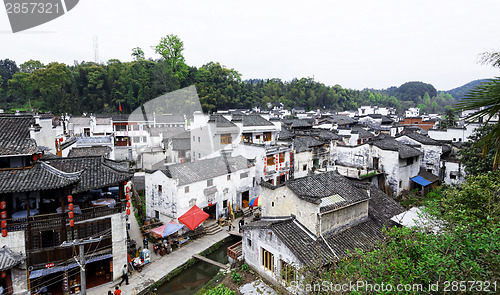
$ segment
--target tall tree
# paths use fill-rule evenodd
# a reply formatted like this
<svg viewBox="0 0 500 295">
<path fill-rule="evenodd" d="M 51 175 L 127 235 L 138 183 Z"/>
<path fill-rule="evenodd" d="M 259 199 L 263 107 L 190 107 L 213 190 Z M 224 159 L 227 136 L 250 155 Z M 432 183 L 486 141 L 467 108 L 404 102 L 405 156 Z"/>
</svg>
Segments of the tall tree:
<svg viewBox="0 0 500 295">
<path fill-rule="evenodd" d="M 143 50 L 139 47 L 137 47 L 132 49 L 132 53 L 131 56 L 137 61 L 145 59 L 145 55 Z"/>
</svg>

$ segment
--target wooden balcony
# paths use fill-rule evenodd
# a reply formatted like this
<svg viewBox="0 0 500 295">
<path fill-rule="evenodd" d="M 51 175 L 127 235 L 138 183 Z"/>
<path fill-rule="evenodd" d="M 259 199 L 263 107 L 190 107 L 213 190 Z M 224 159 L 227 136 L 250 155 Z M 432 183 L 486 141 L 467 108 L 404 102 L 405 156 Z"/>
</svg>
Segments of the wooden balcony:
<svg viewBox="0 0 500 295">
<path fill-rule="evenodd" d="M 32 230 L 59 228 L 66 226 L 69 222 L 69 218 L 67 213 L 52 213 L 50 214 L 44 214 L 21 218 L 17 218 L 7 219 L 7 228 L 9 232 L 26 230 L 29 224 Z M 118 203 L 112 208 L 106 206 L 90 207 L 92 208 L 81 209 L 82 213 L 80 214 L 74 214 L 74 222 L 80 222 L 110 215 L 122 212 L 125 208 L 126 201 L 124 200 Z"/>
<path fill-rule="evenodd" d="M 240 241 L 232 245 L 227 248 L 227 253 L 228 257 L 232 258 L 233 260 L 238 261 L 239 257 L 242 256 L 242 241 Z"/>
</svg>

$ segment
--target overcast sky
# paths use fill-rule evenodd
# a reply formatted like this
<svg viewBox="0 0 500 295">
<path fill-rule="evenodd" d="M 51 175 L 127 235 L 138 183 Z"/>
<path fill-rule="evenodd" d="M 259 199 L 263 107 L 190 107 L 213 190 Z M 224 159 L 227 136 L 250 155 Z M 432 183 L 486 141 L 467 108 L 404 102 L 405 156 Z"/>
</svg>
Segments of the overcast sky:
<svg viewBox="0 0 500 295">
<path fill-rule="evenodd" d="M 151 48 L 166 34 L 176 34 L 184 41 L 186 64 L 198 67 L 215 60 L 228 68 L 234 68 L 242 74 L 243 79 L 276 77 L 287 80 L 297 77 L 311 77 L 328 85 L 338 84 L 344 87 L 356 89 L 398 86 L 407 81 L 421 81 L 433 84 L 439 91 L 457 87 L 476 79 L 500 76 L 500 69 L 478 64 L 479 54 L 486 51 L 500 51 L 500 1 L 496 0 L 432 0 L 407 1 L 403 0 L 295 1 L 255 1 L 123 0 L 81 0 L 75 8 L 57 19 L 32 29 L 13 34 L 4 9 L 0 11 L 0 59 L 9 58 L 20 64 L 30 59 L 36 59 L 46 63 L 54 61 L 72 64 L 76 61 L 94 61 L 93 35 L 98 37 L 99 60 L 104 62 L 110 59 L 131 60 L 131 49 L 138 46 L 144 50 L 147 57 L 159 58 Z"/>
</svg>

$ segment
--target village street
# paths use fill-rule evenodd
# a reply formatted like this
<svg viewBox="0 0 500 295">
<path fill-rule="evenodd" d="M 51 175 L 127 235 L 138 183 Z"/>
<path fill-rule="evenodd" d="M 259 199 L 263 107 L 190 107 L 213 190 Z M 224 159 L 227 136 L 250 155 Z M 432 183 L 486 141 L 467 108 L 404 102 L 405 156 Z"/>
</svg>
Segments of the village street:
<svg viewBox="0 0 500 295">
<path fill-rule="evenodd" d="M 178 267 L 185 263 L 195 254 L 197 254 L 207 249 L 214 244 L 224 239 L 230 235 L 225 227 L 221 232 L 213 235 L 206 235 L 198 239 L 190 241 L 179 249 L 174 251 L 170 254 L 163 256 L 158 255 L 153 252 L 152 244 L 148 245 L 151 252 L 151 263 L 145 266 L 141 273 L 136 271 L 131 275 L 129 275 L 129 286 L 124 283 L 121 285 L 122 294 L 127 295 L 137 294 L 157 281 Z M 121 280 L 111 282 L 86 290 L 89 295 L 106 294 L 109 290 L 113 291 L 115 287 Z M 131 217 L 131 227 L 129 231 L 130 238 L 136 241 L 138 246 L 142 246 L 142 237 L 139 225 L 134 217 Z M 116 265 L 114 270 L 121 270 L 122 265 Z"/>
</svg>

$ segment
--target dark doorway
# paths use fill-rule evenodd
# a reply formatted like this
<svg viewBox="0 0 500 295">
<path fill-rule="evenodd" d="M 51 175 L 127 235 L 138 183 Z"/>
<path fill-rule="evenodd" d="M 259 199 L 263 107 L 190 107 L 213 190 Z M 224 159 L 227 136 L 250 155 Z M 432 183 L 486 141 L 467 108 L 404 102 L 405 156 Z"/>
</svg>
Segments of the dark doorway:
<svg viewBox="0 0 500 295">
<path fill-rule="evenodd" d="M 242 201 L 242 206 L 243 208 L 247 208 L 249 205 L 249 191 L 245 191 L 241 193 Z"/>
<path fill-rule="evenodd" d="M 209 218 L 214 219 L 216 219 L 216 204 L 212 204 L 211 206 L 206 206 L 208 207 L 203 208 L 203 211 L 209 214 L 210 215 Z"/>
<path fill-rule="evenodd" d="M 286 179 L 286 174 L 281 175 L 278 179 L 278 184 L 282 184 L 285 183 Z"/>
</svg>

